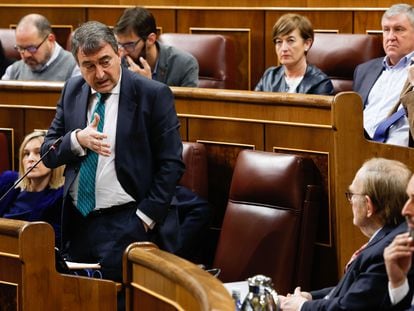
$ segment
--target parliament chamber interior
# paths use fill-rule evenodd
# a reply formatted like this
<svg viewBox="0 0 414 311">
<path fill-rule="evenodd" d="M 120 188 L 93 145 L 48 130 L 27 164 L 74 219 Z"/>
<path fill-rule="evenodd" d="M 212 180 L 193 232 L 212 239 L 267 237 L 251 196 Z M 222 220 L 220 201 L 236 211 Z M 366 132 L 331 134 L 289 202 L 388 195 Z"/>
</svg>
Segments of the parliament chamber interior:
<svg viewBox="0 0 414 311">
<path fill-rule="evenodd" d="M 394 1 L 317 0 L 271 1 L 227 0 L 223 1 L 157 0 L 139 2 L 155 15 L 159 41 L 187 51 L 195 56 L 199 64 L 200 88 L 171 87 L 180 124 L 180 132 L 184 146 L 183 157 L 187 170 L 180 182 L 208 200 L 212 215 L 207 236 L 203 240 L 198 262 L 190 262 L 161 250 L 151 243 L 135 243 L 123 253 L 123 283 L 62 274 L 56 271 L 52 228 L 45 223 L 0 219 L 0 304 L 9 304 L 19 310 L 116 310 L 116 297 L 121 287 L 126 290 L 127 310 L 234 310 L 233 300 L 222 283 L 242 281 L 256 274 L 271 275 L 276 292 L 284 295 L 292 291 L 300 283 L 305 291 L 335 284 L 343 273 L 343 268 L 352 254 L 366 239 L 352 223 L 352 211 L 345 194 L 356 172 L 365 161 L 375 156 L 398 160 L 414 170 L 412 148 L 374 142 L 364 138 L 362 98 L 352 90 L 353 73 L 356 66 L 371 59 L 385 55 L 382 45 L 381 16 Z M 261 92 L 253 91 L 265 69 L 277 63 L 272 40 L 272 27 L 276 20 L 285 13 L 298 13 L 310 18 L 315 32 L 315 41 L 307 56 L 308 62 L 315 65 L 328 75 L 334 86 L 333 96 Z M 28 81 L 0 81 L 0 171 L 18 169 L 18 148 L 25 135 L 35 130 L 47 130 L 53 118 L 64 82 Z M 2 0 L 0 4 L 0 39 L 8 57 L 19 59 L 15 48 L 14 29 L 21 16 L 31 13 L 40 13 L 49 19 L 59 44 L 66 49 L 70 48 L 71 33 L 83 22 L 95 20 L 112 27 L 125 8 L 135 6 L 137 2 L 101 0 L 86 2 L 80 0 L 66 1 L 23 1 L 12 3 Z M 216 278 L 196 265 L 221 268 L 221 274 Z"/>
</svg>

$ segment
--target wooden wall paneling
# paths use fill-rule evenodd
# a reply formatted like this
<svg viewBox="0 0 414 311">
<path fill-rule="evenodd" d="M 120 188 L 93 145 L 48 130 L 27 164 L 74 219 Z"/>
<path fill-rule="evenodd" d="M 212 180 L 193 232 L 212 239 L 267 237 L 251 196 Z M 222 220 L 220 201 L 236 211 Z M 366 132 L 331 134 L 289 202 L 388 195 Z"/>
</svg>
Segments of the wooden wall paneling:
<svg viewBox="0 0 414 311">
<path fill-rule="evenodd" d="M 55 109 L 51 108 L 47 108 L 43 109 L 36 108 L 34 109 L 25 109 L 25 122 L 24 127 L 26 134 L 27 134 L 35 130 L 46 130 L 49 128 L 52 121 L 55 115 Z"/>
<path fill-rule="evenodd" d="M 362 1 L 356 0 L 294 0 L 287 1 L 279 0 L 196 0 L 198 1 L 190 0 L 159 0 L 155 1 L 151 0 L 140 1 L 140 5 L 167 5 L 172 6 L 176 5 L 185 6 L 197 6 L 220 7 L 386 7 L 395 3 L 395 0 L 366 0 Z M 119 3 L 122 4 L 132 4 L 136 3 L 135 0 L 119 0 Z M 48 2 L 56 2 L 59 0 L 45 0 Z M 118 0 L 105 0 L 114 2 Z M 71 0 L 74 1 L 81 1 L 79 0 Z M 34 1 L 36 0 L 29 0 Z"/>
<path fill-rule="evenodd" d="M 18 149 L 25 135 L 36 129 L 48 129 L 55 112 L 57 102 L 60 96 L 61 89 L 64 84 L 61 82 L 47 82 L 7 81 L 2 81 L 3 87 L 0 98 L 0 127 L 13 128 L 15 136 L 14 153 L 14 163 L 17 163 Z M 44 89 L 32 88 L 33 85 L 44 87 Z"/>
<path fill-rule="evenodd" d="M 159 27 L 159 34 L 164 33 L 177 32 L 177 27 L 176 12 L 178 12 L 174 9 L 150 9 L 151 12 L 156 20 L 157 28 Z"/>
<path fill-rule="evenodd" d="M 109 26 L 114 26 L 119 18 L 122 14 L 125 8 L 123 7 L 115 7 L 111 8 L 103 7 L 88 7 L 87 10 L 87 20 L 95 20 L 103 23 Z"/>
<path fill-rule="evenodd" d="M 240 84 L 242 90 L 250 90 L 251 80 L 251 33 L 250 29 L 235 29 L 213 28 L 202 28 L 190 27 L 190 33 L 195 34 L 221 34 L 226 36 L 231 36 L 235 39 L 237 55 L 234 56 L 240 60 L 238 68 L 240 73 L 240 78 L 242 81 Z"/>
<path fill-rule="evenodd" d="M 333 164 L 330 158 L 333 153 L 333 142 L 332 127 L 328 126 L 306 127 L 306 125 L 294 124 L 285 125 L 281 124 L 270 124 L 266 126 L 266 151 L 294 154 L 306 157 L 311 158 L 318 168 L 321 173 L 324 187 L 324 197 L 323 202 L 319 208 L 318 225 L 313 262 L 313 274 L 311 278 L 311 288 L 322 288 L 330 284 L 335 284 L 338 279 L 337 275 L 336 254 L 334 231 L 334 211 L 331 210 L 335 203 L 331 194 L 330 186 L 334 181 L 335 176 L 331 172 L 331 168 Z"/>
<path fill-rule="evenodd" d="M 181 9 L 177 11 L 177 32 L 190 33 L 192 29 L 204 29 L 207 31 L 212 28 L 219 29 L 226 29 L 225 33 L 233 35 L 241 39 L 239 42 L 239 49 L 243 55 L 248 54 L 250 50 L 250 60 L 244 60 L 243 63 L 248 65 L 250 62 L 251 72 L 250 77 L 243 77 L 243 79 L 250 81 L 250 89 L 253 89 L 263 72 L 264 64 L 263 54 L 264 55 L 263 45 L 264 31 L 263 16 L 264 12 L 260 10 L 211 10 L 207 9 L 193 10 Z M 225 34 L 219 30 L 218 33 Z"/>
<path fill-rule="evenodd" d="M 52 29 L 54 34 L 55 34 L 56 40 L 64 49 L 66 49 L 68 41 L 73 30 L 73 26 L 71 25 L 52 25 Z"/>
<path fill-rule="evenodd" d="M 336 11 L 314 10 L 299 11 L 297 10 L 288 12 L 284 11 L 271 10 L 273 11 L 266 11 L 265 16 L 265 68 L 272 66 L 276 66 L 278 63 L 274 45 L 272 41 L 272 29 L 277 20 L 285 13 L 294 13 L 303 15 L 309 18 L 314 28 L 320 32 L 324 31 L 328 32 L 349 33 L 353 33 L 353 16 L 352 11 Z"/>
<path fill-rule="evenodd" d="M 16 7 L 9 7 L 0 9 L 0 28 L 9 28 L 10 25 L 17 24 L 20 19 L 24 16 L 31 13 L 38 13 L 45 16 L 51 24 L 56 25 L 72 25 L 75 27 L 86 20 L 86 11 L 84 8 L 76 7 L 54 7 L 26 6 L 19 7 L 17 4 Z"/>
<path fill-rule="evenodd" d="M 125 9 L 125 7 L 115 7 L 111 8 L 103 7 L 88 7 L 87 12 L 88 20 L 96 20 L 104 23 L 109 26 L 114 26 Z M 154 16 L 155 20 L 156 20 L 157 28 L 161 30 L 160 32 L 176 32 L 176 21 L 175 17 L 176 13 L 175 9 L 170 8 L 160 9 L 148 8 Z"/>
<path fill-rule="evenodd" d="M 180 131 L 181 139 L 184 141 L 189 141 L 188 134 L 188 119 L 184 117 L 180 117 L 180 116 L 178 117 L 180 124 Z"/>
<path fill-rule="evenodd" d="M 7 154 L 9 161 L 9 168 L 7 169 L 11 170 L 18 169 L 15 165 L 15 161 L 14 160 L 15 154 L 14 150 L 15 146 L 15 140 L 14 129 L 12 128 L 1 128 L 0 126 L 0 133 L 2 133 L 6 135 L 7 140 L 8 154 Z M 4 150 L 0 150 L 1 153 Z"/>
<path fill-rule="evenodd" d="M 15 107 L 1 107 L 3 105 L 0 105 L 0 119 L 1 128 L 7 128 L 13 130 L 13 142 L 12 149 L 9 151 L 12 153 L 11 160 L 12 168 L 17 169 L 18 157 L 18 151 L 19 145 L 25 135 L 24 122 L 24 111 L 20 109 L 16 109 Z"/>
<path fill-rule="evenodd" d="M 385 10 L 365 10 L 361 11 L 357 9 L 354 13 L 354 33 L 363 33 L 361 34 L 377 32 L 382 30 L 381 23 L 382 16 Z"/>
<path fill-rule="evenodd" d="M 296 7 L 307 7 L 307 0 L 292 0 L 288 1 L 278 0 L 196 0 L 198 1 L 190 0 L 158 0 L 156 1 L 148 0 L 139 1 L 140 5 L 147 6 L 163 5 L 166 6 L 184 6 L 195 7 L 200 6 L 212 8 L 229 7 Z M 119 0 L 121 4 L 134 4 L 137 2 L 134 0 Z M 58 1 L 56 0 L 45 0 L 48 1 Z"/>
</svg>

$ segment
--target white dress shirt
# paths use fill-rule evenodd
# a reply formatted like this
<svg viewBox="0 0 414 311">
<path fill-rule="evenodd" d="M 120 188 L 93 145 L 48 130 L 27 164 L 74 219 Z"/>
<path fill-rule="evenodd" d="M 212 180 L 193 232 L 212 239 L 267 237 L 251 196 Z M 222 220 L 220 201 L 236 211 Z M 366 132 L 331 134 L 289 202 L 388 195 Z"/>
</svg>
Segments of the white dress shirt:
<svg viewBox="0 0 414 311">
<path fill-rule="evenodd" d="M 107 134 L 106 142 L 110 144 L 111 155 L 107 157 L 99 155 L 98 160 L 95 186 L 96 200 L 95 210 L 100 209 L 109 208 L 113 206 L 121 205 L 135 200 L 123 188 L 117 178 L 115 167 L 115 159 L 116 129 L 118 117 L 119 96 L 120 90 L 121 76 L 118 83 L 110 93 L 110 95 L 105 102 L 105 119 L 103 133 Z M 86 155 L 87 150 L 82 148 L 76 137 L 76 132 L 80 130 L 76 130 L 71 133 L 71 147 L 73 152 L 80 156 Z M 87 114 L 88 126 L 93 118 L 93 112 L 98 101 L 95 90 L 91 89 L 91 94 Z M 77 206 L 77 198 L 79 174 L 70 190 L 70 194 L 73 200 L 74 205 Z M 146 215 L 137 209 L 137 214 L 151 229 L 155 225 L 154 221 Z"/>
<path fill-rule="evenodd" d="M 366 107 L 363 112 L 364 116 L 364 127 L 369 136 L 373 137 L 376 129 L 380 123 L 388 117 L 391 110 L 399 101 L 401 92 L 406 81 L 411 58 L 414 54 L 414 52 L 403 57 L 394 67 L 389 65 L 384 57 L 384 70 L 373 86 L 369 94 Z M 407 117 L 405 115 L 389 128 L 389 136 L 385 142 L 389 144 L 408 146 L 409 140 L 409 125 Z M 402 105 L 398 107 L 401 109 Z"/>
<path fill-rule="evenodd" d="M 403 284 L 400 286 L 396 288 L 391 288 L 391 285 L 389 281 L 388 285 L 388 289 L 391 303 L 394 305 L 398 304 L 408 293 L 409 291 L 409 286 L 407 278 L 406 278 Z M 410 303 L 413 304 L 413 303 L 414 302 Z"/>
</svg>

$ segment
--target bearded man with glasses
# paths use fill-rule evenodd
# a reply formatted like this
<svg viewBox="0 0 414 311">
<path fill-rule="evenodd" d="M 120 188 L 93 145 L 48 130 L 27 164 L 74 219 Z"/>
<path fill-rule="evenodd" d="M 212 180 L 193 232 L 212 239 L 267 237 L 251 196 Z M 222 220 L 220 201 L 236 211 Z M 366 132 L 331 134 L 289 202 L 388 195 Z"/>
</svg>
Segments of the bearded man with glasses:
<svg viewBox="0 0 414 311">
<path fill-rule="evenodd" d="M 37 14 L 30 14 L 23 17 L 19 22 L 16 28 L 16 42 L 15 49 L 19 52 L 21 59 L 8 67 L 5 73 L 2 77 L 2 80 L 35 80 L 58 81 L 65 81 L 72 76 L 79 75 L 80 72 L 75 60 L 71 53 L 65 50 L 57 43 L 49 22 L 44 16 Z"/>
<path fill-rule="evenodd" d="M 180 50 L 174 47 L 165 45 L 157 41 L 157 32 L 155 18 L 147 9 L 139 7 L 126 9 L 113 29 L 116 36 L 124 64 L 132 71 L 148 78 L 161 82 L 170 86 L 198 87 L 198 82 L 199 67 L 197 60 L 189 53 Z"/>
</svg>

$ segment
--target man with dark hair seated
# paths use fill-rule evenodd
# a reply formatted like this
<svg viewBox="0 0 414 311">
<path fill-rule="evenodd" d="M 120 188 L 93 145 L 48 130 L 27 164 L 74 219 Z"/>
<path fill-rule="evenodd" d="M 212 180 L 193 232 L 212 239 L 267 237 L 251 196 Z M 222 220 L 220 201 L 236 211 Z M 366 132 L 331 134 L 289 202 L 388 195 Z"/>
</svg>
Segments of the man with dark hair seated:
<svg viewBox="0 0 414 311">
<path fill-rule="evenodd" d="M 116 24 L 114 30 L 123 60 L 124 64 L 132 71 L 146 77 L 166 84 L 170 86 L 198 87 L 198 82 L 199 67 L 197 60 L 190 54 L 171 46 L 167 46 L 157 41 L 157 34 L 155 18 L 147 9 L 140 7 L 126 9 Z"/>
</svg>

